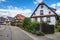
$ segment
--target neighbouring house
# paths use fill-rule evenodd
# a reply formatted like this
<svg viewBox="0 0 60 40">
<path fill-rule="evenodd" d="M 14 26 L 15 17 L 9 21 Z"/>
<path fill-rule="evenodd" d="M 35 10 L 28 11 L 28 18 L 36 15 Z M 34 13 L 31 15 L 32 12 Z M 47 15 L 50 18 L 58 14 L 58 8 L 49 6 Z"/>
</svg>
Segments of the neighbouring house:
<svg viewBox="0 0 60 40">
<path fill-rule="evenodd" d="M 6 24 L 10 25 L 12 21 L 13 22 L 14 22 L 14 18 L 12 17 L 7 16 L 5 22 Z"/>
<path fill-rule="evenodd" d="M 21 14 L 17 14 L 14 18 L 14 21 L 17 22 L 21 21 L 25 19 L 25 16 Z"/>
<path fill-rule="evenodd" d="M 10 26 L 10 23 L 14 21 L 13 17 L 6 16 L 2 17 L 4 16 L 0 17 L 0 24 L 9 24 Z"/>
<path fill-rule="evenodd" d="M 4 24 L 4 23 L 6 19 L 2 17 L 0 17 L 0 24 Z"/>
<path fill-rule="evenodd" d="M 41 2 L 34 11 L 31 16 L 31 21 L 35 21 L 39 22 L 42 21 L 46 22 L 50 25 L 55 25 L 56 19 L 57 15 L 58 16 L 55 11 L 57 10 L 48 6 L 43 2 Z"/>
</svg>

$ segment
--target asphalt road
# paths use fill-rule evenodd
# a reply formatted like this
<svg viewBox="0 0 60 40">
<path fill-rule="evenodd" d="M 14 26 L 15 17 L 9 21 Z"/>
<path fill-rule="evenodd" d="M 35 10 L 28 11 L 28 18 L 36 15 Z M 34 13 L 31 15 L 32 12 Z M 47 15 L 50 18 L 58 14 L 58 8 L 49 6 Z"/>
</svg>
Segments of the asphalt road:
<svg viewBox="0 0 60 40">
<path fill-rule="evenodd" d="M 0 29 L 0 40 L 34 40 L 32 38 L 27 35 L 23 32 L 17 27 L 8 26 L 2 25 Z"/>
<path fill-rule="evenodd" d="M 38 36 L 30 34 L 30 36 L 33 36 L 31 37 L 33 38 L 30 37 L 27 35 L 25 35 L 27 34 L 23 32 L 20 28 L 16 27 L 9 26 L 3 25 L 1 25 L 0 30 L 0 40 L 33 40 L 33 39 L 31 39 L 34 38 L 34 39 L 35 40 L 60 40 L 60 32 L 58 33 L 52 34 L 48 35 L 50 34 L 43 36 Z"/>
</svg>

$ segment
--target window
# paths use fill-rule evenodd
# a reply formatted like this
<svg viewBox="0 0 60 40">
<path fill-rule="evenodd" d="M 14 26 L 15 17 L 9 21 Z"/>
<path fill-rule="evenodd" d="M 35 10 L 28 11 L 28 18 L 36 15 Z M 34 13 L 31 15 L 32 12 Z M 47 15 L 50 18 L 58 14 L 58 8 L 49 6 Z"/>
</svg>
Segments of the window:
<svg viewBox="0 0 60 40">
<path fill-rule="evenodd" d="M 47 17 L 47 22 L 50 22 L 50 17 Z"/>
<path fill-rule="evenodd" d="M 43 5 L 41 5 L 41 8 L 43 8 Z"/>
<path fill-rule="evenodd" d="M 40 15 L 43 15 L 43 10 L 40 10 Z"/>
</svg>

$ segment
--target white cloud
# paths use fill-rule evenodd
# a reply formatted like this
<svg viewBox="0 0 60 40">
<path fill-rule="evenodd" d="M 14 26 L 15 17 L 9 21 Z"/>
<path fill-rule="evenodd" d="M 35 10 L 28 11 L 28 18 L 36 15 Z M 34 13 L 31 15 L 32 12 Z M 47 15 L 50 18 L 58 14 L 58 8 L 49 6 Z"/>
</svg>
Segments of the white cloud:
<svg viewBox="0 0 60 40">
<path fill-rule="evenodd" d="M 58 14 L 60 14 L 60 9 L 59 9 L 55 12 Z"/>
<path fill-rule="evenodd" d="M 38 5 L 37 4 L 39 3 L 35 1 L 34 0 L 34 4 Z"/>
<path fill-rule="evenodd" d="M 43 0 L 37 0 L 37 2 L 41 3 Z"/>
<path fill-rule="evenodd" d="M 13 10 L 12 9 L 16 10 L 20 8 L 10 5 L 6 7 L 8 8 L 7 9 Z"/>
<path fill-rule="evenodd" d="M 29 17 L 31 12 L 32 12 L 31 9 L 23 9 L 16 7 L 10 6 L 6 6 L 9 8 L 7 9 L 0 9 L 0 14 L 3 15 L 12 16 L 13 17 L 18 14 L 21 14 L 25 16 Z"/>
<path fill-rule="evenodd" d="M 60 1 L 59 3 L 52 4 L 49 6 L 55 8 L 59 6 L 60 6 Z"/>
<path fill-rule="evenodd" d="M 60 3 L 56 3 L 54 4 L 53 4 L 49 7 L 55 8 L 60 6 Z M 59 7 L 56 11 L 56 12 L 59 16 L 60 12 L 60 8 Z"/>
<path fill-rule="evenodd" d="M 60 6 L 60 3 L 57 3 L 57 6 Z"/>
<path fill-rule="evenodd" d="M 51 4 L 53 5 L 49 6 L 55 8 L 56 6 L 56 4 Z"/>
<path fill-rule="evenodd" d="M 5 2 L 7 0 L 0 0 L 0 2 Z"/>
<path fill-rule="evenodd" d="M 44 0 L 36 0 L 32 3 L 36 4 L 40 3 Z"/>
</svg>

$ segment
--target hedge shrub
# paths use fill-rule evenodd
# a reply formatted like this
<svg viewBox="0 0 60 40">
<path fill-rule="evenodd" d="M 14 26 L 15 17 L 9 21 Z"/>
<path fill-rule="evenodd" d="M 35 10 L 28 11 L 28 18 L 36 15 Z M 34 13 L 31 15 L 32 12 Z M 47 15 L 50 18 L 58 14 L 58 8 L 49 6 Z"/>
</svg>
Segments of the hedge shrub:
<svg viewBox="0 0 60 40">
<path fill-rule="evenodd" d="M 44 33 L 51 33 L 52 32 L 53 34 L 54 30 L 54 27 L 50 27 L 48 23 L 47 25 L 47 23 L 42 21 L 39 23 L 35 21 L 31 22 L 30 18 L 25 18 L 21 23 L 20 21 L 20 25 L 22 25 L 22 29 L 26 30 L 27 31 L 37 35 L 44 36 Z M 42 33 L 40 30 L 40 24 L 42 27 Z"/>
<path fill-rule="evenodd" d="M 32 34 L 33 32 L 34 34 L 35 30 L 36 32 L 39 24 L 38 22 L 31 22 L 29 30 L 31 30 Z"/>
<path fill-rule="evenodd" d="M 44 32 L 36 31 L 36 35 L 39 36 L 44 36 L 46 34 L 42 33 Z"/>
</svg>

